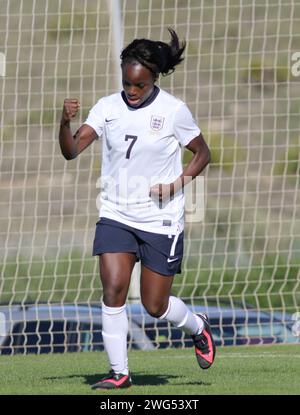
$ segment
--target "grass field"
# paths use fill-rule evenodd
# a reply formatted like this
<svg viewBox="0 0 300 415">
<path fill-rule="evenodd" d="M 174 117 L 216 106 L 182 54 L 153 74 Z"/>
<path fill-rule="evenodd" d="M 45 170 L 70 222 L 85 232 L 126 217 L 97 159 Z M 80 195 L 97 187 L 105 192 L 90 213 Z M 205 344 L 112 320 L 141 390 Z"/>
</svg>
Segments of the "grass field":
<svg viewBox="0 0 300 415">
<path fill-rule="evenodd" d="M 130 389 L 114 391 L 115 395 L 193 395 L 212 394 L 223 395 L 230 394 L 237 395 L 241 394 L 274 395 L 300 394 L 300 348 L 296 345 L 282 345 L 275 346 L 227 347 L 218 349 L 215 364 L 210 370 L 203 371 L 197 368 L 192 349 L 182 350 L 130 351 L 129 356 L 130 365 L 132 372 L 134 385 Z M 0 395 L 39 395 L 43 394 L 66 395 L 81 395 L 92 394 L 111 395 L 113 392 L 101 391 L 92 391 L 89 386 L 96 382 L 107 371 L 106 355 L 101 352 L 86 352 L 65 354 L 1 356 L 0 361 L 1 382 L 0 387 Z"/>
</svg>

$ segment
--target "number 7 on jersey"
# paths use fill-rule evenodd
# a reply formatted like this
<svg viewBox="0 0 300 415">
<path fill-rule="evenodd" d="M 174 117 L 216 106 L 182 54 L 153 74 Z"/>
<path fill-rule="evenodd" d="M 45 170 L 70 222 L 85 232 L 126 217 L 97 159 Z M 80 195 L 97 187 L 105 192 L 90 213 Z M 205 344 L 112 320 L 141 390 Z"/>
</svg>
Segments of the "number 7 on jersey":
<svg viewBox="0 0 300 415">
<path fill-rule="evenodd" d="M 130 154 L 134 144 L 135 144 L 136 141 L 138 137 L 133 135 L 125 135 L 125 141 L 132 140 L 132 141 L 129 146 L 126 153 L 126 159 L 129 159 L 130 158 Z"/>
</svg>

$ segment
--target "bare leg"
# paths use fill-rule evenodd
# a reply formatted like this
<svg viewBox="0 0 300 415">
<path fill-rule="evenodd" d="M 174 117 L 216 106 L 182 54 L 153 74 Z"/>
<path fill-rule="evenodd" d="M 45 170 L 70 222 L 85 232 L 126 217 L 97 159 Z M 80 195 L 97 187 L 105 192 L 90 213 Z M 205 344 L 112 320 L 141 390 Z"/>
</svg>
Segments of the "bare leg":
<svg viewBox="0 0 300 415">
<path fill-rule="evenodd" d="M 100 255 L 99 254 L 100 272 L 100 276 L 103 288 L 103 300 L 104 304 L 110 307 L 119 307 L 125 304 L 130 282 L 131 275 L 136 259 L 135 255 L 130 253 L 105 253 Z"/>
<path fill-rule="evenodd" d="M 174 276 L 165 276 L 155 272 L 144 266 L 142 266 L 141 287 L 141 296 L 142 302 L 148 313 L 154 317 L 159 317 L 164 314 L 168 307 L 170 294 Z"/>
<path fill-rule="evenodd" d="M 165 319 L 176 327 L 183 329 L 186 333 L 194 335 L 195 334 L 202 329 L 203 324 L 199 317 L 192 313 L 181 299 L 170 295 L 173 279 L 174 277 L 165 276 L 152 271 L 146 267 L 142 267 L 141 296 L 143 305 L 151 316 L 158 318 Z"/>
</svg>

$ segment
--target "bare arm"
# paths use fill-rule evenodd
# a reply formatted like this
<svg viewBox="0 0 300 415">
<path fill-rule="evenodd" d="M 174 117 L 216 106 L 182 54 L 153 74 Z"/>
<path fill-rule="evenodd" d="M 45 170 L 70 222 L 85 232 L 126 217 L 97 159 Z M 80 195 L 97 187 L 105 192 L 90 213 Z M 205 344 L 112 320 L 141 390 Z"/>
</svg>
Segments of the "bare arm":
<svg viewBox="0 0 300 415">
<path fill-rule="evenodd" d="M 201 173 L 204 169 L 210 162 L 210 151 L 201 133 L 200 135 L 192 140 L 186 147 L 186 148 L 194 153 L 193 157 L 184 169 L 181 175 L 174 183 L 174 194 L 185 185 Z"/>
<path fill-rule="evenodd" d="M 186 148 L 194 153 L 193 157 L 188 164 L 184 169 L 182 173 L 173 183 L 167 184 L 157 184 L 152 187 L 150 191 L 151 196 L 157 197 L 162 201 L 167 199 L 181 189 L 192 180 L 201 173 L 210 161 L 210 151 L 201 133 L 200 135 L 192 140 L 190 142 L 186 147 Z"/>
<path fill-rule="evenodd" d="M 75 158 L 97 138 L 97 135 L 93 128 L 85 124 L 80 127 L 77 131 L 73 137 L 70 126 L 70 122 L 76 115 L 80 107 L 80 102 L 76 99 L 65 99 L 63 108 L 62 117 L 60 125 L 59 136 L 59 140 L 61 151 L 66 160 L 70 160 Z"/>
</svg>

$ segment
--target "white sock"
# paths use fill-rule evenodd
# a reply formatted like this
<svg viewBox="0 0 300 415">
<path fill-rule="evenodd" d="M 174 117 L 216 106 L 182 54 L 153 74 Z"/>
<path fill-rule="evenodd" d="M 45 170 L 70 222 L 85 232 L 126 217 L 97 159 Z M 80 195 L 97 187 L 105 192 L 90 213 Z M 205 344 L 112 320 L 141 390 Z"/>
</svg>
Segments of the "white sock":
<svg viewBox="0 0 300 415">
<path fill-rule="evenodd" d="M 127 340 L 128 326 L 128 320 L 126 310 L 126 304 L 120 307 L 109 307 L 102 303 L 102 333 L 104 345 L 111 367 L 116 373 L 128 374 Z"/>
<path fill-rule="evenodd" d="M 204 328 L 204 324 L 201 318 L 196 315 L 197 314 L 192 313 L 181 299 L 170 295 L 168 307 L 166 311 L 163 315 L 158 318 L 165 319 L 171 323 L 176 327 L 183 329 L 184 332 L 191 335 L 200 334 Z"/>
</svg>

